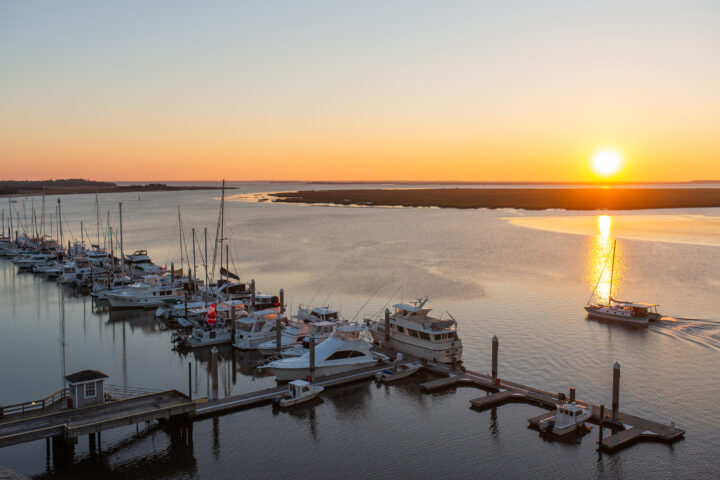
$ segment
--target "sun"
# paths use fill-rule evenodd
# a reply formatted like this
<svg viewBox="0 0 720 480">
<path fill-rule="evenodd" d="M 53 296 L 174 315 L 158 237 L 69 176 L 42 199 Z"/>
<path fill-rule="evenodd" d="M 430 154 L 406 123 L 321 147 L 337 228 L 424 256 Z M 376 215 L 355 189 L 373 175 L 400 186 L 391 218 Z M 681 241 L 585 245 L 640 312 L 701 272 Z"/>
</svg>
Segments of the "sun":
<svg viewBox="0 0 720 480">
<path fill-rule="evenodd" d="M 618 151 L 610 149 L 604 149 L 595 153 L 592 159 L 592 165 L 595 172 L 599 175 L 604 177 L 608 177 L 617 173 L 622 165 L 622 156 Z"/>
</svg>

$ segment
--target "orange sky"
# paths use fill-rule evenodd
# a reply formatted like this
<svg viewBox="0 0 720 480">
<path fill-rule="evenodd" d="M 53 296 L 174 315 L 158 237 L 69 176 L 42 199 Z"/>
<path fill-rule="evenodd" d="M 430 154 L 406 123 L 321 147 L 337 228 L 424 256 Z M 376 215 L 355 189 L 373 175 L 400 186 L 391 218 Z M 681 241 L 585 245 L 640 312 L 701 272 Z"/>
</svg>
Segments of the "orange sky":
<svg viewBox="0 0 720 480">
<path fill-rule="evenodd" d="M 40 9 L 18 2 L 0 5 L 0 179 L 88 178 L 99 180 L 205 180 L 218 179 L 498 181 L 584 181 L 596 179 L 589 166 L 592 154 L 600 148 L 615 148 L 624 155 L 624 167 L 615 179 L 625 181 L 672 181 L 720 179 L 720 64 L 717 60 L 719 9 L 714 2 L 692 1 L 670 5 L 651 3 L 628 6 L 619 1 L 588 5 L 557 1 L 522 9 L 460 1 L 453 5 L 403 1 L 352 5 L 321 1 L 305 7 L 281 2 L 283 8 L 254 4 L 209 2 L 170 12 L 159 2 L 147 8 L 135 4 L 116 6 L 77 1 Z"/>
</svg>

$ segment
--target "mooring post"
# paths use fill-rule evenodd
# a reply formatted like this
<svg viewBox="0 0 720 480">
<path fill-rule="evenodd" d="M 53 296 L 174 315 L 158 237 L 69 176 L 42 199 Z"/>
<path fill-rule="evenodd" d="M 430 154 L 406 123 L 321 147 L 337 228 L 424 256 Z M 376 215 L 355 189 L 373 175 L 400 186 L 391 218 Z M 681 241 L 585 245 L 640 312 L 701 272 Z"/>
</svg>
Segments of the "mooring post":
<svg viewBox="0 0 720 480">
<path fill-rule="evenodd" d="M 95 433 L 91 433 L 88 435 L 89 439 L 89 451 L 91 456 L 94 456 L 96 453 L 96 448 Z"/>
<path fill-rule="evenodd" d="M 605 406 L 600 404 L 599 432 L 599 434 L 598 441 L 599 447 L 600 449 L 602 445 L 603 435 L 604 422 L 605 412 Z"/>
<path fill-rule="evenodd" d="M 186 291 L 184 294 L 184 317 L 187 321 L 188 317 L 188 295 Z"/>
<path fill-rule="evenodd" d="M 280 288 L 279 292 L 280 312 L 280 313 L 284 313 L 285 311 L 284 291 L 284 289 L 282 288 Z"/>
<path fill-rule="evenodd" d="M 390 311 L 386 307 L 384 314 L 385 315 L 384 320 L 384 333 L 385 347 L 390 348 L 391 337 L 390 324 Z"/>
<path fill-rule="evenodd" d="M 256 297 L 255 280 L 251 279 L 250 287 L 251 289 L 251 311 L 254 311 L 255 307 Z"/>
<path fill-rule="evenodd" d="M 309 338 L 309 374 L 311 382 L 314 378 L 315 364 L 315 337 L 312 333 Z"/>
<path fill-rule="evenodd" d="M 230 307 L 230 317 L 229 321 L 231 325 L 231 339 L 233 343 L 235 341 L 236 331 L 236 325 L 235 321 L 236 311 L 236 307 L 234 303 L 232 303 Z"/>
<path fill-rule="evenodd" d="M 192 401 L 192 367 L 191 362 L 188 362 L 188 396 L 190 401 Z"/>
<path fill-rule="evenodd" d="M 281 350 L 282 336 L 281 338 L 282 332 L 281 318 L 279 314 L 276 317 L 275 321 L 275 325 L 276 333 L 275 331 L 276 341 L 276 351 L 278 354 Z M 281 290 L 281 296 L 282 294 L 282 288 Z M 281 303 L 282 305 L 282 300 Z"/>
<path fill-rule="evenodd" d="M 619 408 L 619 399 L 620 377 L 620 366 L 618 362 L 616 362 L 613 367 L 613 379 L 612 402 L 612 416 L 613 420 L 616 420 L 617 415 Z"/>
<path fill-rule="evenodd" d="M 498 339 L 496 335 L 492 339 L 492 363 L 491 374 L 493 379 L 497 379 L 498 363 Z"/>
<path fill-rule="evenodd" d="M 174 284 L 175 276 L 174 264 L 175 263 L 171 262 L 171 285 L 173 285 Z"/>
<path fill-rule="evenodd" d="M 212 382 L 212 390 L 213 400 L 218 400 L 218 380 L 219 376 L 218 367 L 218 350 L 216 346 L 213 346 L 211 353 Z"/>
<path fill-rule="evenodd" d="M 569 393 L 570 403 L 571 403 L 575 402 L 576 396 L 576 391 L 574 387 L 571 387 L 569 391 Z"/>
</svg>

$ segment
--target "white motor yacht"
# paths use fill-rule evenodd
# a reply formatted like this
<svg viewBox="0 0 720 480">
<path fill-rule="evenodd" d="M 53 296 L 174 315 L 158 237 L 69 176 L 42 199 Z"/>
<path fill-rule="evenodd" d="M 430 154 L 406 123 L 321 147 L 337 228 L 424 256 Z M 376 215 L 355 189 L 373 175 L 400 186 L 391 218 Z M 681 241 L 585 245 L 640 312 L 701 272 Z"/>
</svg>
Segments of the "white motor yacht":
<svg viewBox="0 0 720 480">
<path fill-rule="evenodd" d="M 315 347 L 315 369 L 313 374 L 315 378 L 346 372 L 360 368 L 375 365 L 381 357 L 377 357 L 371 352 L 369 343 L 361 339 L 361 334 L 368 331 L 366 326 L 354 324 L 352 325 L 338 326 L 332 335 Z M 272 368 L 278 381 L 286 381 L 298 379 L 304 379 L 311 375 L 310 366 L 310 353 L 309 351 L 298 357 L 284 358 L 269 363 L 259 368 Z"/>
<path fill-rule="evenodd" d="M 389 317 L 390 331 L 390 347 L 394 350 L 436 362 L 450 363 L 462 360 L 462 342 L 457 334 L 457 322 L 452 318 L 443 320 L 428 316 L 431 308 L 424 308 L 429 298 L 425 298 L 409 304 L 394 304 L 395 311 Z M 378 320 L 366 319 L 373 341 L 379 344 L 385 342 L 385 328 L 384 319 Z"/>
<path fill-rule="evenodd" d="M 166 304 L 173 304 L 178 303 L 184 299 L 184 291 L 179 287 L 173 284 L 165 278 L 154 275 L 148 275 L 144 277 L 142 282 L 135 283 L 121 290 L 106 291 L 105 295 L 110 305 L 111 309 L 123 309 L 154 308 Z"/>
<path fill-rule="evenodd" d="M 148 275 L 161 275 L 165 272 L 165 268 L 153 264 L 146 250 L 138 250 L 131 254 L 125 255 L 125 261 L 131 275 L 138 278 Z"/>
<path fill-rule="evenodd" d="M 236 321 L 236 332 L 233 347 L 243 350 L 249 350 L 254 349 L 259 345 L 275 337 L 276 333 L 277 319 L 280 318 L 281 324 L 286 323 L 286 318 L 284 314 L 280 313 L 280 308 L 279 307 L 250 312 L 247 316 Z"/>
<path fill-rule="evenodd" d="M 310 335 L 314 335 L 317 344 L 330 336 L 338 324 L 337 322 L 327 321 L 310 322 L 302 322 L 300 328 L 286 327 L 286 330 L 281 333 L 281 345 L 279 351 L 298 348 L 307 348 L 307 340 Z M 262 343 L 257 346 L 258 352 L 266 356 L 273 355 L 279 352 L 276 346 L 276 338 Z"/>
</svg>

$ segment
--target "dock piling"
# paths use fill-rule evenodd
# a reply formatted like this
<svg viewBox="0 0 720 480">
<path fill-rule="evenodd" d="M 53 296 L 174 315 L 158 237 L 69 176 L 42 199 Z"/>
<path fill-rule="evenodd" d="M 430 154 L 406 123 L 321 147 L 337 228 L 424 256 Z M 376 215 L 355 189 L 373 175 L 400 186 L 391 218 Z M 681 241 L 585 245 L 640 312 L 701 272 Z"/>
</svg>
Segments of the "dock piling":
<svg viewBox="0 0 720 480">
<path fill-rule="evenodd" d="M 390 311 L 386 307 L 384 314 L 384 333 L 385 347 L 390 348 L 391 337 L 390 326 Z"/>
<path fill-rule="evenodd" d="M 236 329 L 235 317 L 236 315 L 236 307 L 234 303 L 230 305 L 230 317 L 229 321 L 231 326 L 231 337 L 233 343 L 235 341 Z"/>
<path fill-rule="evenodd" d="M 212 380 L 212 398 L 216 401 L 218 398 L 218 385 L 219 381 L 218 362 L 218 358 L 219 352 L 216 346 L 213 346 L 211 352 L 211 358 Z"/>
<path fill-rule="evenodd" d="M 255 307 L 256 297 L 256 293 L 255 280 L 251 279 L 250 285 L 251 293 L 251 311 L 254 311 Z"/>
<path fill-rule="evenodd" d="M 282 288 L 280 288 L 279 293 L 280 313 L 284 313 L 285 311 L 284 291 L 284 289 Z"/>
<path fill-rule="evenodd" d="M 620 376 L 620 366 L 618 362 L 616 362 L 613 367 L 613 378 L 612 401 L 612 417 L 614 421 L 617 416 L 619 409 L 619 398 Z"/>
<path fill-rule="evenodd" d="M 497 379 L 498 363 L 498 339 L 495 335 L 492 340 L 492 364 L 491 375 L 493 379 Z"/>
<path fill-rule="evenodd" d="M 309 373 L 312 381 L 314 377 L 315 363 L 315 337 L 312 333 L 309 338 Z"/>
<path fill-rule="evenodd" d="M 192 366 L 191 362 L 188 362 L 188 397 L 191 402 L 192 400 Z"/>
<path fill-rule="evenodd" d="M 576 396 L 576 391 L 574 387 L 571 387 L 569 391 L 569 395 L 570 401 L 571 403 L 575 402 Z"/>
<path fill-rule="evenodd" d="M 598 450 L 600 450 L 600 446 L 602 445 L 603 435 L 604 422 L 605 410 L 605 406 L 600 404 L 599 432 L 598 443 L 599 447 Z"/>
<path fill-rule="evenodd" d="M 281 350 L 281 344 L 282 338 L 281 336 L 282 332 L 281 323 L 281 319 L 280 315 L 277 315 L 276 318 L 275 323 L 276 335 L 276 351 L 278 354 Z M 281 290 L 281 295 L 282 293 L 282 288 Z"/>
</svg>

